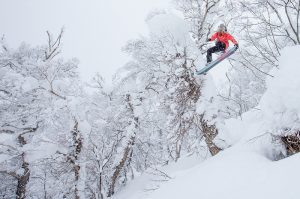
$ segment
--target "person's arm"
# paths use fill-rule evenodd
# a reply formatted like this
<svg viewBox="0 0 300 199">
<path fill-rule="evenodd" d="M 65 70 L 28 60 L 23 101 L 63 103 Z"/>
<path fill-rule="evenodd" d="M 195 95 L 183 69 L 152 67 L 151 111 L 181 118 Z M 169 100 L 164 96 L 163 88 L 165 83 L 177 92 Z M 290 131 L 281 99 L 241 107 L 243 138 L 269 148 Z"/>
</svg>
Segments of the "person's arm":
<svg viewBox="0 0 300 199">
<path fill-rule="evenodd" d="M 214 33 L 210 40 L 213 41 L 217 38 L 217 34 L 219 33 L 215 33 L 215 35 Z"/>
<path fill-rule="evenodd" d="M 228 34 L 228 39 L 233 42 L 236 48 L 240 48 L 239 47 L 238 43 L 232 35 Z"/>
<path fill-rule="evenodd" d="M 234 43 L 236 45 L 238 45 L 238 43 L 233 36 L 228 33 L 228 39 Z"/>
<path fill-rule="evenodd" d="M 208 43 L 210 41 L 214 41 L 217 37 L 217 33 L 215 33 L 212 37 L 207 39 Z"/>
</svg>

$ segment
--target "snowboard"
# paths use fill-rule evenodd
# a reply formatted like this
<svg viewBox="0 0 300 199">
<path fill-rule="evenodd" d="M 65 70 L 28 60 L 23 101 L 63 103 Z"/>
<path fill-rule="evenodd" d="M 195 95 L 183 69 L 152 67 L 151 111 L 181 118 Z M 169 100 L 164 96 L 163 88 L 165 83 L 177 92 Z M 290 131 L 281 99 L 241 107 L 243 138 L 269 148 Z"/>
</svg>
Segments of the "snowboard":
<svg viewBox="0 0 300 199">
<path fill-rule="evenodd" d="M 205 74 L 211 69 L 218 64 L 233 54 L 234 54 L 237 49 L 237 48 L 235 45 L 234 47 L 224 53 L 215 60 L 210 63 L 203 68 L 199 70 L 196 70 L 196 74 L 198 75 Z"/>
</svg>

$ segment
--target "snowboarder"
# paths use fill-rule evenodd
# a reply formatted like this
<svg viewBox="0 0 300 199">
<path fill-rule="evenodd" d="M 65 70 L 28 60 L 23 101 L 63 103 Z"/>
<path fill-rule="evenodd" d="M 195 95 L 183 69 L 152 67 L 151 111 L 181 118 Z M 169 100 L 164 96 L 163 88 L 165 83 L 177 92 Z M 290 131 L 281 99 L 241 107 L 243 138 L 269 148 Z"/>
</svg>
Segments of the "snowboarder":
<svg viewBox="0 0 300 199">
<path fill-rule="evenodd" d="M 225 51 L 229 46 L 229 40 L 233 42 L 236 48 L 238 48 L 238 43 L 234 38 L 234 37 L 227 32 L 227 29 L 225 25 L 224 24 L 220 24 L 218 27 L 218 31 L 210 38 L 207 39 L 208 43 L 209 41 L 213 41 L 217 39 L 216 44 L 215 46 L 208 49 L 207 54 L 207 66 L 212 60 L 212 53 L 219 52 L 220 52 L 224 53 Z"/>
</svg>

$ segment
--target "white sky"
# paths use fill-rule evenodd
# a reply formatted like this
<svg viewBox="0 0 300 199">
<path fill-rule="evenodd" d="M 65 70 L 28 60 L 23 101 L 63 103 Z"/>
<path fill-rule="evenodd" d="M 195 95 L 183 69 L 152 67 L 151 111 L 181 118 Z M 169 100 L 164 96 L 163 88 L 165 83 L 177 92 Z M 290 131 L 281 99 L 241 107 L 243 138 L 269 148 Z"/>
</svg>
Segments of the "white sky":
<svg viewBox="0 0 300 199">
<path fill-rule="evenodd" d="M 84 80 L 89 80 L 97 71 L 109 81 L 113 73 L 121 66 L 125 64 L 128 58 L 125 54 L 121 52 L 121 49 L 129 39 L 133 39 L 142 34 L 147 34 L 147 27 L 144 21 L 148 13 L 154 9 L 168 8 L 170 5 L 170 0 L 0 0 L 0 35 L 4 34 L 10 47 L 17 47 L 24 41 L 32 45 L 37 45 L 44 44 L 47 38 L 45 31 L 49 30 L 53 33 L 57 34 L 62 26 L 66 27 L 63 42 L 63 51 L 65 58 L 76 57 L 80 59 L 80 72 Z"/>
</svg>

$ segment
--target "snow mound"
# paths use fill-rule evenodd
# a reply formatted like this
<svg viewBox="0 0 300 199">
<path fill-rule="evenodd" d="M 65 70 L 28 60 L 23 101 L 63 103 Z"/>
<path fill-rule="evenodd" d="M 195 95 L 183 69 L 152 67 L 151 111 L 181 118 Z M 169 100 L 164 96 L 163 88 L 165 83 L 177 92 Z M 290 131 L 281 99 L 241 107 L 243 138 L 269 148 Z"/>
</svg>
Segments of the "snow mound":
<svg viewBox="0 0 300 199">
<path fill-rule="evenodd" d="M 281 134 L 290 132 L 294 132 L 300 129 L 300 96 L 299 92 L 300 88 L 300 46 L 292 46 L 284 49 L 281 54 L 280 60 L 280 64 L 279 71 L 276 67 L 272 72 L 273 78 L 269 78 L 267 82 L 267 90 L 260 102 L 259 107 L 262 111 L 264 116 L 268 130 L 274 134 Z"/>
<path fill-rule="evenodd" d="M 192 167 L 188 169 L 174 170 L 169 170 L 165 171 L 173 178 L 167 182 L 163 182 L 158 189 L 151 191 L 145 189 L 141 191 L 141 184 L 146 185 L 147 181 L 149 185 L 152 177 L 140 178 L 135 182 L 136 186 L 132 186 L 124 192 L 120 193 L 115 199 L 127 198 L 128 199 L 164 199 L 168 198 L 173 199 L 183 199 L 181 198 L 196 199 L 202 198 L 207 199 L 263 199 L 267 198 L 278 199 L 286 198 L 293 199 L 298 199 L 300 192 L 298 188 L 297 180 L 300 176 L 300 172 L 296 172 L 300 165 L 300 154 L 294 156 L 277 162 L 273 162 L 261 155 L 257 153 L 241 149 L 237 147 L 233 147 L 204 162 Z"/>
<path fill-rule="evenodd" d="M 157 191 L 150 196 L 144 199 L 163 199 L 167 198 L 174 199 L 180 199 L 184 198 L 193 199 L 203 198 L 208 199 L 265 199 L 265 198 L 280 199 L 284 198 L 295 199 L 299 197 L 300 191 L 297 184 L 297 180 L 300 176 L 300 173 L 295 174 L 295 172 L 299 166 L 300 159 L 300 155 L 295 156 L 280 162 L 271 162 L 262 156 L 255 153 L 232 151 L 230 152 L 224 152 L 200 165 L 187 171 L 176 177 L 176 179 L 165 184 Z"/>
</svg>

